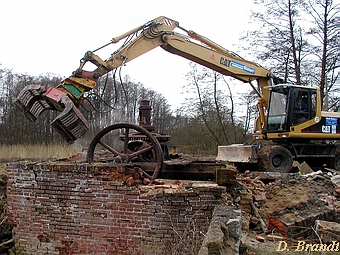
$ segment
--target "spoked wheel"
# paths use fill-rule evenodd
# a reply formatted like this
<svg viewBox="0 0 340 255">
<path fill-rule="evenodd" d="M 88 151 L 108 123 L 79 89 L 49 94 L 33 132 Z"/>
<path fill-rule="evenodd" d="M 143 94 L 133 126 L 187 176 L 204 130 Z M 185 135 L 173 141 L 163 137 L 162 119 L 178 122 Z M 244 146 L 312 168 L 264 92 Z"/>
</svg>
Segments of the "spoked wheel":
<svg viewBox="0 0 340 255">
<path fill-rule="evenodd" d="M 161 170 L 163 162 L 163 155 L 161 147 L 158 141 L 151 133 L 141 126 L 125 123 L 119 123 L 107 127 L 102 130 L 94 137 L 89 146 L 87 154 L 87 162 L 92 163 L 97 156 L 97 152 L 105 150 L 108 154 L 109 160 L 121 163 L 141 162 L 142 170 L 145 176 L 149 178 L 152 181 L 157 178 Z"/>
</svg>

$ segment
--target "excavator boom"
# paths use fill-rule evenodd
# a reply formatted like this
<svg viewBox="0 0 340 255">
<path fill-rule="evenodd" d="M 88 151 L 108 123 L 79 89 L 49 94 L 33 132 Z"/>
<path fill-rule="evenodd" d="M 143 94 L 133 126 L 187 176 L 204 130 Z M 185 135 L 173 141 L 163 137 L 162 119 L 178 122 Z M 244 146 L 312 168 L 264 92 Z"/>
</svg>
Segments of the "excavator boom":
<svg viewBox="0 0 340 255">
<path fill-rule="evenodd" d="M 257 80 L 261 89 L 261 93 L 264 94 L 261 107 L 267 107 L 268 92 L 265 87 L 271 85 L 271 79 L 274 76 L 267 70 L 252 62 L 243 59 L 227 50 L 215 43 L 191 30 L 187 30 L 179 26 L 177 21 L 161 16 L 123 34 L 119 36 L 112 38 L 110 42 L 94 51 L 88 51 L 80 61 L 80 66 L 74 71 L 72 75 L 64 80 L 55 88 L 46 88 L 39 85 L 31 85 L 24 88 L 15 100 L 14 104 L 23 112 L 25 116 L 33 122 L 39 117 L 41 113 L 47 110 L 56 110 L 61 112 L 51 124 L 69 143 L 73 142 L 84 134 L 89 129 L 89 125 L 81 113 L 78 108 L 82 103 L 84 94 L 95 87 L 97 79 L 107 73 L 117 68 L 159 46 L 169 52 L 183 57 L 208 67 L 225 75 L 231 76 L 244 82 L 249 82 Z M 106 46 L 120 42 L 120 41 L 125 40 L 122 46 L 117 50 L 107 60 L 103 60 L 94 52 Z M 90 62 L 96 66 L 96 70 L 88 71 L 84 69 L 87 62 Z M 173 30 L 178 29 L 185 32 L 187 34 L 180 34 Z"/>
<path fill-rule="evenodd" d="M 35 121 L 44 110 L 56 110 L 62 112 L 53 122 L 52 126 L 70 143 L 82 136 L 88 130 L 89 125 L 78 109 L 83 101 L 83 95 L 95 87 L 98 78 L 113 70 L 158 47 L 207 67 L 224 75 L 232 77 L 245 83 L 249 83 L 259 96 L 258 104 L 259 115 L 255 122 L 254 133 L 254 139 L 282 140 L 293 139 L 297 140 L 302 139 L 310 140 L 315 139 L 340 139 L 339 130 L 339 125 L 333 125 L 332 132 L 323 132 L 328 130 L 329 123 L 337 123 L 340 117 L 338 115 L 330 117 L 321 112 L 320 92 L 318 88 L 285 85 L 275 86 L 283 82 L 268 70 L 253 62 L 244 59 L 234 53 L 227 50 L 203 36 L 179 26 L 177 21 L 161 16 L 127 32 L 119 36 L 112 38 L 110 42 L 94 51 L 88 51 L 80 61 L 80 65 L 71 76 L 62 81 L 56 88 L 46 88 L 39 85 L 30 85 L 21 92 L 15 100 L 15 104 L 31 121 Z M 306 120 L 301 124 L 296 121 L 301 116 L 293 107 L 294 101 L 296 101 L 301 93 L 308 97 L 309 103 L 309 114 L 305 114 Z M 121 41 L 125 41 L 108 59 L 104 60 L 94 53 L 98 50 Z M 96 68 L 91 71 L 85 70 L 85 66 L 90 61 Z M 282 99 L 276 101 L 274 96 Z M 257 87 L 252 84 L 257 81 Z M 282 105 L 281 109 L 277 105 Z"/>
</svg>

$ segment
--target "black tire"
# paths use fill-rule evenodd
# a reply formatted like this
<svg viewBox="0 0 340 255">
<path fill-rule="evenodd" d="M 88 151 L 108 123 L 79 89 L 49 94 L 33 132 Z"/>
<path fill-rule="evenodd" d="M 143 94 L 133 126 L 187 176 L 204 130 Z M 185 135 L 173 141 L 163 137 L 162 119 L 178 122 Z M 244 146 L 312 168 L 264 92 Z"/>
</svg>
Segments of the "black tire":
<svg viewBox="0 0 340 255">
<path fill-rule="evenodd" d="M 263 148 L 259 151 L 257 155 L 258 159 L 258 169 L 261 171 L 270 172 L 274 172 L 287 173 L 291 171 L 293 162 L 293 157 L 289 150 L 284 147 L 277 145 L 268 145 Z"/>
<path fill-rule="evenodd" d="M 330 159 L 327 165 L 331 168 L 332 168 L 339 171 L 340 169 L 340 154 L 336 154 L 334 159 Z"/>
</svg>

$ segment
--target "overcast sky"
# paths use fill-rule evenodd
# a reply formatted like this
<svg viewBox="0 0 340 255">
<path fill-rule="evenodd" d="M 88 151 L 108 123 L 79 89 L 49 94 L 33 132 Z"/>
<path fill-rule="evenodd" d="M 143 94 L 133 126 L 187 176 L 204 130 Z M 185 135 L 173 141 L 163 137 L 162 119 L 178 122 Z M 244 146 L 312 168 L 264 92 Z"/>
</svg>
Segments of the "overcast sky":
<svg viewBox="0 0 340 255">
<path fill-rule="evenodd" d="M 60 0 L 56 1 L 38 0 L 12 0 L 10 1 L 1 1 L 1 13 L 0 17 L 2 37 L 0 45 L 0 67 L 10 69 L 17 73 L 24 73 L 36 76 L 40 74 L 52 73 L 66 78 L 78 67 L 80 59 L 87 50 L 93 50 L 109 42 L 111 38 L 126 32 L 159 16 L 166 16 L 179 22 L 180 26 L 203 35 L 229 50 L 239 53 L 237 45 L 241 32 L 247 31 L 250 11 L 254 6 L 254 0 L 239 0 L 235 1 L 227 0 L 211 0 L 207 1 L 177 0 L 168 1 L 132 0 L 119 1 L 111 0 Z M 123 76 L 129 75 L 133 81 L 142 83 L 145 87 L 150 88 L 164 95 L 174 108 L 179 105 L 184 96 L 180 96 L 181 87 L 187 83 L 184 77 L 189 70 L 189 61 L 158 48 L 128 63 L 122 70 Z M 111 45 L 103 53 L 98 53 L 104 60 L 117 49 L 117 45 Z"/>
</svg>

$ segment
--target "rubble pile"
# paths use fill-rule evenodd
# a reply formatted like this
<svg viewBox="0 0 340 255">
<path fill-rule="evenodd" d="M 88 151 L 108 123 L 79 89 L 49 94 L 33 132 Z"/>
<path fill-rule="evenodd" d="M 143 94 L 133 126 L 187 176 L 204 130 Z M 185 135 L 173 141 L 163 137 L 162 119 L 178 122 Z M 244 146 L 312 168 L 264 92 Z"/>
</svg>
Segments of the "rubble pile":
<svg viewBox="0 0 340 255">
<path fill-rule="evenodd" d="M 318 171 L 316 172 L 312 171 L 307 174 L 296 173 L 294 174 L 282 174 L 272 180 L 261 180 L 260 176 L 255 177 L 248 172 L 239 175 L 238 181 L 241 187 L 234 201 L 242 211 L 242 241 L 250 240 L 258 244 L 268 242 L 266 241 L 275 240 L 277 245 L 278 240 L 289 240 L 292 246 L 296 245 L 297 240 L 307 240 L 318 243 L 320 242 L 330 243 L 333 241 L 340 242 L 340 191 L 340 174 L 335 170 L 327 172 Z"/>
<path fill-rule="evenodd" d="M 338 250 L 336 242 L 340 242 L 340 199 L 339 195 L 340 179 L 340 174 L 320 171 L 312 172 L 307 174 L 293 173 L 295 174 L 261 173 L 252 172 L 238 175 L 237 184 L 232 187 L 228 187 L 224 199 L 220 203 L 227 208 L 233 208 L 239 210 L 241 227 L 239 252 L 234 254 L 268 254 L 269 250 L 273 254 L 282 254 L 277 249 L 290 248 L 294 247 L 302 240 L 317 244 L 321 242 L 329 245 Z M 216 250 L 224 251 L 231 247 L 228 243 L 237 243 L 236 239 L 231 235 L 233 228 L 227 225 L 233 217 L 232 213 L 225 214 L 213 212 L 217 215 L 212 222 L 201 249 L 202 254 Z M 160 189 L 175 192 L 185 189 L 190 190 L 190 182 L 168 180 L 168 182 L 150 186 L 140 186 L 140 190 L 149 194 Z M 279 247 L 280 242 L 287 242 L 287 247 Z M 230 249 L 227 253 L 215 253 L 218 254 L 232 254 Z M 257 252 L 250 252 L 252 250 Z"/>
</svg>

